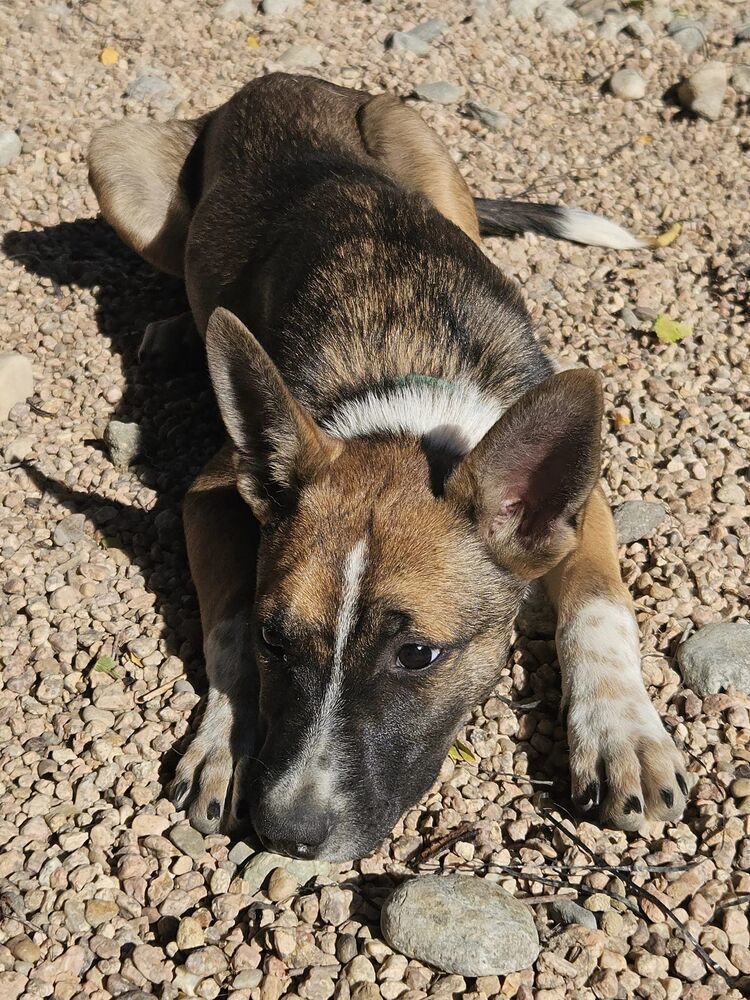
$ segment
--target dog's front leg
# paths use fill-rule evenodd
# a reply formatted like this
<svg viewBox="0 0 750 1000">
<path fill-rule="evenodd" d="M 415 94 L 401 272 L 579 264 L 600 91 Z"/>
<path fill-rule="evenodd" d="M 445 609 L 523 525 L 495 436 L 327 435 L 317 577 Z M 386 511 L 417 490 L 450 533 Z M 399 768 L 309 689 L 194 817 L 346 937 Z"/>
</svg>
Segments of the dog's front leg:
<svg viewBox="0 0 750 1000">
<path fill-rule="evenodd" d="M 204 715 L 198 730 L 176 770 L 172 793 L 176 806 L 186 808 L 192 824 L 203 833 L 234 827 L 235 817 L 230 815 L 229 792 L 236 765 L 254 752 L 257 734 L 258 696 L 250 623 L 253 597 L 258 528 L 249 509 L 237 492 L 228 447 L 206 466 L 189 490 L 184 506 L 184 521 L 190 567 L 199 598 L 209 690 Z"/>
<path fill-rule="evenodd" d="M 621 580 L 614 524 L 603 492 L 596 487 L 585 505 L 580 521 L 578 547 L 544 580 L 558 612 L 556 639 L 562 674 L 563 704 L 567 717 L 573 797 L 584 810 L 599 805 L 602 819 L 622 829 L 635 830 L 647 819 L 676 820 L 683 812 L 687 790 L 683 760 L 667 733 L 646 691 L 641 672 L 639 635 L 630 597 Z"/>
</svg>

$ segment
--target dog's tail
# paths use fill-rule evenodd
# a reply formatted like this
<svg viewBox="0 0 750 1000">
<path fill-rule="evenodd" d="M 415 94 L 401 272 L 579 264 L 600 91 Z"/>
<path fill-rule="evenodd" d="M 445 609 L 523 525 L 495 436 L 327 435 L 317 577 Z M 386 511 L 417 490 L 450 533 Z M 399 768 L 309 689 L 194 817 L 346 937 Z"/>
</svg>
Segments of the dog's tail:
<svg viewBox="0 0 750 1000">
<path fill-rule="evenodd" d="M 542 235 L 588 245 L 620 249 L 635 249 L 649 246 L 648 242 L 640 239 L 621 226 L 604 217 L 581 209 L 558 205 L 527 203 L 501 199 L 474 198 L 482 236 L 509 236 L 531 231 Z"/>
</svg>

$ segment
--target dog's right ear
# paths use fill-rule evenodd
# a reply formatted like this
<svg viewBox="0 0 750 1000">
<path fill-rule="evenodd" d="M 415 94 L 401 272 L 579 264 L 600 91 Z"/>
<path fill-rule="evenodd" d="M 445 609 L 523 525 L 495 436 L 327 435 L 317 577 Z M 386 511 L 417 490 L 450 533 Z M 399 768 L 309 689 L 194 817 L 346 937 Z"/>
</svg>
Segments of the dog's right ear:
<svg viewBox="0 0 750 1000">
<path fill-rule="evenodd" d="M 124 242 L 158 269 L 182 277 L 185 246 L 192 211 L 190 187 L 199 187 L 200 164 L 191 156 L 210 114 L 192 121 L 148 122 L 135 123 L 126 121 L 100 128 L 94 134 L 88 150 L 89 179 L 98 200 L 102 214 Z"/>
<path fill-rule="evenodd" d="M 343 444 L 325 433 L 290 393 L 277 367 L 250 331 L 228 310 L 218 307 L 210 317 L 206 334 L 206 345 L 209 370 L 225 426 L 235 446 L 238 490 L 262 524 L 267 524 L 288 505 L 293 494 L 324 471 L 342 450 Z"/>
</svg>

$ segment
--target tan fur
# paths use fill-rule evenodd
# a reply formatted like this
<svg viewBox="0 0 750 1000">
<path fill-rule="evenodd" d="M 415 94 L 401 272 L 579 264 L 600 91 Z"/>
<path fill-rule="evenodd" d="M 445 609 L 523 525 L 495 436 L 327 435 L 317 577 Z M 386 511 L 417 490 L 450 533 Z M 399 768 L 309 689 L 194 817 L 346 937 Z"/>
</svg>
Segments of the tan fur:
<svg viewBox="0 0 750 1000">
<path fill-rule="evenodd" d="M 392 96 L 384 94 L 371 99 L 362 110 L 359 120 L 361 134 L 368 153 L 387 167 L 407 189 L 423 194 L 445 216 L 459 227 L 477 244 L 480 240 L 479 225 L 472 196 L 466 183 L 441 139 L 418 114 Z"/>
<path fill-rule="evenodd" d="M 93 136 L 88 155 L 90 182 L 97 196 L 103 215 L 125 243 L 159 269 L 181 277 L 183 273 L 183 258 L 191 211 L 186 197 L 179 184 L 180 174 L 199 133 L 203 119 L 194 121 L 146 122 L 123 122 L 98 129 Z"/>
</svg>

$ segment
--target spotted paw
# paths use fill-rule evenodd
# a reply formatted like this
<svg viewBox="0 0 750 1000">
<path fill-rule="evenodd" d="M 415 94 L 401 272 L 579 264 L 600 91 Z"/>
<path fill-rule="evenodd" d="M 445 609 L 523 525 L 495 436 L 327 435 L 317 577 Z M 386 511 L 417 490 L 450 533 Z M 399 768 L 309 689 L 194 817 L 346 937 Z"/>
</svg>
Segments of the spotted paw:
<svg viewBox="0 0 750 1000">
<path fill-rule="evenodd" d="M 205 714 L 197 732 L 177 767 L 175 777 L 171 787 L 171 796 L 176 808 L 185 809 L 192 825 L 202 833 L 206 834 L 216 832 L 222 827 L 234 767 L 231 746 L 231 713 L 226 703 L 226 697 L 213 690 L 209 694 Z"/>
<path fill-rule="evenodd" d="M 664 729 L 658 714 L 645 691 L 638 691 L 620 702 L 571 697 L 568 714 L 568 730 L 573 799 L 582 811 L 597 810 L 601 823 L 634 832 L 647 820 L 675 822 L 685 809 L 688 790 L 683 758 Z"/>
</svg>

